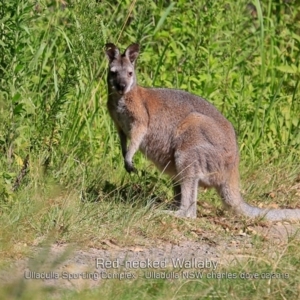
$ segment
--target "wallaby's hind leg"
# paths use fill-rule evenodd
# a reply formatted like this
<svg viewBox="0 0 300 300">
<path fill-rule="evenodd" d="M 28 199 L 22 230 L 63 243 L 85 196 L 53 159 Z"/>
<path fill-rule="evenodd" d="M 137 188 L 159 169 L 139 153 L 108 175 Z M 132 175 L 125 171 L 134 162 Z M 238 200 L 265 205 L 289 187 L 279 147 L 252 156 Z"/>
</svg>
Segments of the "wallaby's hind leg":
<svg viewBox="0 0 300 300">
<path fill-rule="evenodd" d="M 173 200 L 172 205 L 175 209 L 179 209 L 180 208 L 181 200 L 181 187 L 179 183 L 175 181 L 173 183 L 173 190 L 174 196 Z"/>
<path fill-rule="evenodd" d="M 180 185 L 176 184 L 174 187 L 174 197 L 173 202 L 174 206 L 172 207 L 177 210 L 167 210 L 163 212 L 179 217 L 197 218 L 196 212 L 197 208 L 196 201 L 197 203 L 197 194 L 198 180 L 189 178 L 186 178 L 182 180 Z"/>
<path fill-rule="evenodd" d="M 197 213 L 197 196 L 198 184 L 198 180 L 191 178 L 185 178 L 182 180 L 181 187 L 181 201 L 179 209 L 175 213 L 176 216 L 183 217 L 196 218 L 197 216 L 196 211 Z"/>
</svg>

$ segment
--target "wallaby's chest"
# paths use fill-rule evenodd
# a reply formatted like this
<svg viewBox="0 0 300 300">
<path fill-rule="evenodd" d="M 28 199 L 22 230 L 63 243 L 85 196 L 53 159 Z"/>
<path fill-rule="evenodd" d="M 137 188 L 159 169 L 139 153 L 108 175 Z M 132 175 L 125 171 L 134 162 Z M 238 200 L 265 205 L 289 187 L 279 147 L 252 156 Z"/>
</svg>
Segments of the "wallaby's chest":
<svg viewBox="0 0 300 300">
<path fill-rule="evenodd" d="M 114 121 L 122 130 L 128 137 L 129 135 L 131 126 L 132 114 L 126 105 L 125 100 L 123 97 L 122 98 L 114 101 L 109 101 L 108 104 L 108 108 L 112 117 Z"/>
</svg>

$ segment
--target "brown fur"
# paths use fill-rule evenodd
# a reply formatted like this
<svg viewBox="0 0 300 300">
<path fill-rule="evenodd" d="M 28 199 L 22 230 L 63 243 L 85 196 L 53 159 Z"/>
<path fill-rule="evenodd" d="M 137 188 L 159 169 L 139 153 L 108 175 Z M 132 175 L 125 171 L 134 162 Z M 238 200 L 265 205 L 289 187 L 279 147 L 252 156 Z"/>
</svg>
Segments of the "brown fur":
<svg viewBox="0 0 300 300">
<path fill-rule="evenodd" d="M 198 186 L 216 188 L 224 203 L 235 211 L 250 217 L 265 217 L 270 220 L 295 219 L 300 219 L 300 210 L 263 210 L 249 205 L 244 202 L 239 191 L 239 156 L 235 133 L 232 125 L 215 107 L 204 99 L 181 90 L 158 88 L 144 88 L 137 85 L 135 75 L 134 66 L 140 47 L 136 44 L 130 45 L 122 55 L 114 44 L 106 44 L 106 54 L 109 61 L 108 79 L 108 110 L 117 128 L 120 138 L 125 167 L 128 172 L 135 171 L 132 160 L 135 152 L 139 150 L 162 171 L 172 176 L 174 182 L 175 202 L 179 208 L 174 215 L 195 218 Z M 130 141 L 127 149 L 127 137 Z"/>
</svg>

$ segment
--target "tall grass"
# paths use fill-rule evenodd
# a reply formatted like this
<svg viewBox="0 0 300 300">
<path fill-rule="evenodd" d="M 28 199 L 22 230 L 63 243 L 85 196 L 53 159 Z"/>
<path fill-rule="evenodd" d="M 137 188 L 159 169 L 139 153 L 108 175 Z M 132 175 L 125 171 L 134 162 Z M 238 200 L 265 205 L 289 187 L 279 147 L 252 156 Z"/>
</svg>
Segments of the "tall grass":
<svg viewBox="0 0 300 300">
<path fill-rule="evenodd" d="M 140 84 L 181 88 L 203 96 L 216 105 L 233 123 L 238 133 L 242 150 L 246 157 L 249 151 L 258 156 L 271 155 L 276 158 L 287 152 L 299 151 L 300 134 L 299 129 L 299 103 L 298 99 L 299 65 L 299 7 L 295 3 L 293 7 L 275 2 L 262 3 L 256 0 L 250 12 L 245 1 L 229 2 L 200 2 L 196 4 L 188 1 L 168 4 L 160 1 L 150 1 L 146 8 L 141 1 L 122 1 L 117 3 L 74 1 L 63 7 L 60 1 L 41 1 L 36 4 L 32 1 L 7 1 L 2 4 L 1 48 L 3 54 L 1 60 L 1 134 L 0 138 L 3 155 L 2 164 L 2 189 L 6 197 L 13 197 L 9 191 L 27 155 L 30 154 L 31 165 L 37 163 L 64 185 L 68 184 L 85 189 L 96 168 L 107 170 L 120 165 L 119 151 L 115 134 L 106 112 L 105 61 L 102 49 L 106 41 L 118 42 L 123 48 L 131 42 L 140 42 L 142 46 L 138 69 Z M 274 13 L 281 7 L 279 16 Z M 28 180 L 27 184 L 32 184 L 32 180 Z"/>
</svg>

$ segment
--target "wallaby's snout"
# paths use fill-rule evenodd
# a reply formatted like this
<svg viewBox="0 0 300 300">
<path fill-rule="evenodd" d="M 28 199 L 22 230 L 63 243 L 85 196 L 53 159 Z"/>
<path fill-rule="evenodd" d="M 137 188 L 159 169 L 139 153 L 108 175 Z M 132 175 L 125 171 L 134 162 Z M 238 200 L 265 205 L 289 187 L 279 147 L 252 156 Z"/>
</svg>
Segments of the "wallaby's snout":
<svg viewBox="0 0 300 300">
<path fill-rule="evenodd" d="M 126 84 L 124 83 L 120 83 L 117 87 L 119 88 L 117 90 L 120 95 L 123 95 L 126 90 Z"/>
<path fill-rule="evenodd" d="M 129 92 L 136 84 L 136 79 L 134 69 L 134 64 L 139 52 L 139 44 L 133 44 L 128 47 L 122 55 L 118 49 L 113 43 L 107 43 L 106 46 L 106 55 L 109 61 L 108 80 L 111 91 L 109 92 L 116 92 L 120 95 L 123 95 Z"/>
</svg>

